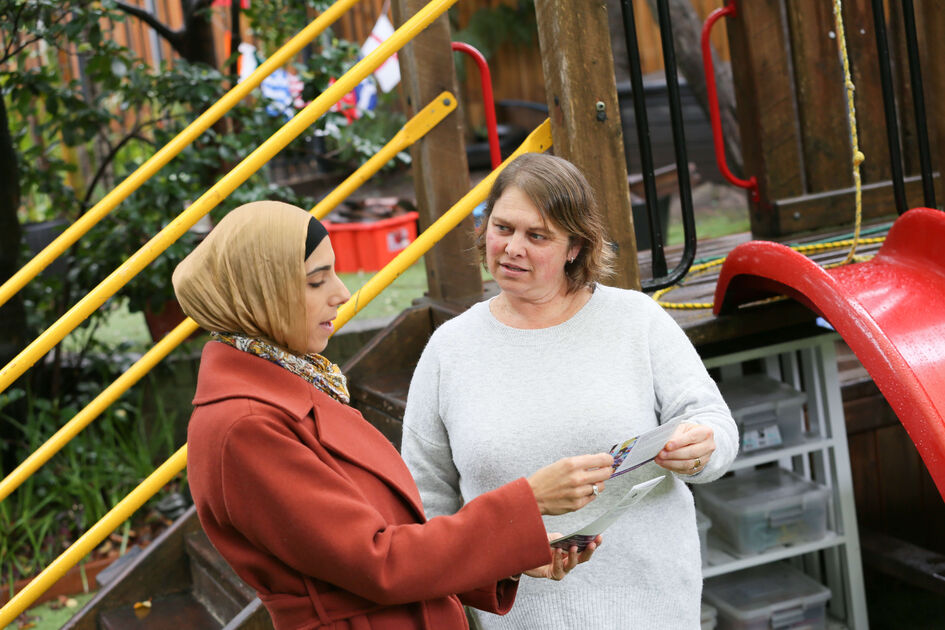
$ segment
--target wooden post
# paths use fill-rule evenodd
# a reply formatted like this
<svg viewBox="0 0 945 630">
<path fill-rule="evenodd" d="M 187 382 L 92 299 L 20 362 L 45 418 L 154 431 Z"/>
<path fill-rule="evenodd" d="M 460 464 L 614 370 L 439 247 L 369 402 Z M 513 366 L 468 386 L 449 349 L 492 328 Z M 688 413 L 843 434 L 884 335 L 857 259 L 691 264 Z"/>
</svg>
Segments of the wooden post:
<svg viewBox="0 0 945 630">
<path fill-rule="evenodd" d="M 917 7 L 916 13 L 920 38 L 920 43 L 924 43 L 922 62 L 923 79 L 925 83 L 925 100 L 929 137 L 931 148 L 933 171 L 941 172 L 945 163 L 945 66 L 939 62 L 945 54 L 945 43 L 938 35 L 945 27 L 945 8 L 942 3 L 932 0 L 923 0 Z M 935 179 L 936 204 L 942 206 L 945 202 L 941 177 Z"/>
<path fill-rule="evenodd" d="M 421 229 L 425 229 L 469 191 L 470 186 L 461 115 L 457 110 L 411 148 L 413 176 L 417 198 Z M 448 21 L 444 14 L 398 53 L 406 114 L 408 118 L 428 104 L 434 97 L 446 90 L 458 95 Z M 473 222 L 471 217 L 465 220 L 437 244 L 425 257 L 429 296 L 434 299 L 457 303 L 471 303 L 481 298 L 483 290 L 478 257 L 473 238 Z M 426 4 L 423 0 L 393 0 L 391 4 L 395 24 L 399 26 Z"/>
<path fill-rule="evenodd" d="M 617 257 L 614 277 L 607 281 L 618 287 L 640 289 L 640 284 L 635 237 L 633 228 L 621 123 L 610 42 L 606 4 L 603 0 L 545 0 L 536 4 L 539 39 L 552 131 L 554 154 L 569 160 L 581 169 L 594 189 L 605 216 L 609 238 L 616 248 Z"/>
</svg>

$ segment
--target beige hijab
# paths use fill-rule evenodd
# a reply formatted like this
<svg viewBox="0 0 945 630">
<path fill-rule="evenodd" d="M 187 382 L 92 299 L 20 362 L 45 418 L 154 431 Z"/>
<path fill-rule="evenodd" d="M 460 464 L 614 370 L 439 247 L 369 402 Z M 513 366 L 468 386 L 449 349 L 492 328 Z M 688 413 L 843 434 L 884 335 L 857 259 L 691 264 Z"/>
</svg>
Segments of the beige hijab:
<svg viewBox="0 0 945 630">
<path fill-rule="evenodd" d="M 307 334 L 304 295 L 304 254 L 307 229 L 311 216 L 303 209 L 277 201 L 259 201 L 240 206 L 225 216 L 199 245 L 176 267 L 172 279 L 174 290 L 184 312 L 203 328 L 214 332 L 235 333 L 264 339 L 301 356 L 306 353 Z"/>
</svg>

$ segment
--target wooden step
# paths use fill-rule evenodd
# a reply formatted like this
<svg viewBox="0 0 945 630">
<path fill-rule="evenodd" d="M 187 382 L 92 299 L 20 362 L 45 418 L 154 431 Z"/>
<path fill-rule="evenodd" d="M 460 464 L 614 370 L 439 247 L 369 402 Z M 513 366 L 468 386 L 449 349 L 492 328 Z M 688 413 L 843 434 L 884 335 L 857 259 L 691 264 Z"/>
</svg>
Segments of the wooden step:
<svg viewBox="0 0 945 630">
<path fill-rule="evenodd" d="M 99 623 L 101 630 L 163 630 L 172 629 L 217 630 L 223 627 L 221 623 L 211 615 L 204 605 L 195 599 L 190 592 L 181 592 L 152 599 L 146 615 L 139 618 L 138 614 L 144 609 L 135 610 L 134 605 L 126 605 L 100 614 Z"/>
<path fill-rule="evenodd" d="M 188 534 L 185 539 L 185 548 L 190 560 L 190 569 L 193 597 L 205 606 L 209 613 L 224 624 L 239 614 L 256 596 L 255 591 L 239 578 L 212 545 L 204 532 L 200 530 Z"/>
</svg>

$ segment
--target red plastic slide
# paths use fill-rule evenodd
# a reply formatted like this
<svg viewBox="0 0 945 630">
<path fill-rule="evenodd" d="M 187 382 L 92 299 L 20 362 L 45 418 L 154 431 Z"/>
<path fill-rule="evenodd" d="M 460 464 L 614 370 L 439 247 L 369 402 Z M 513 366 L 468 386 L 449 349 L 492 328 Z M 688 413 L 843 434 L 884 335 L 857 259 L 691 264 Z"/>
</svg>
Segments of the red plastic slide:
<svg viewBox="0 0 945 630">
<path fill-rule="evenodd" d="M 942 495 L 945 499 L 945 212 L 919 207 L 904 213 L 894 224 L 877 256 L 869 261 L 825 270 L 804 256 L 780 244 L 757 240 L 737 246 L 728 256 L 721 271 L 715 295 L 715 314 L 732 311 L 739 305 L 781 293 L 793 297 L 825 318 L 840 334 L 866 368 L 910 435 Z"/>
</svg>

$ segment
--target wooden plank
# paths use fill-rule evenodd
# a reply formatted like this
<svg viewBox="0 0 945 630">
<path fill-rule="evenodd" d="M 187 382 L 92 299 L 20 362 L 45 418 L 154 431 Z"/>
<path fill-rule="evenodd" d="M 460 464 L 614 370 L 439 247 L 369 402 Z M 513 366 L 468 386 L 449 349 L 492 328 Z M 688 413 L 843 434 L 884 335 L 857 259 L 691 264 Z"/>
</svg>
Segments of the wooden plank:
<svg viewBox="0 0 945 630">
<path fill-rule="evenodd" d="M 915 5 L 920 34 L 920 50 L 922 54 L 922 70 L 925 83 L 925 101 L 931 148 L 931 158 L 934 171 L 942 172 L 945 161 L 945 64 L 940 63 L 945 56 L 945 39 L 940 36 L 945 30 L 945 5 L 939 0 L 922 0 Z M 937 204 L 941 205 L 945 196 L 945 187 L 940 179 L 937 179 L 935 189 Z"/>
<path fill-rule="evenodd" d="M 878 490 L 881 486 L 881 478 L 876 457 L 876 435 L 872 432 L 848 435 L 848 446 L 851 463 L 851 472 L 853 483 L 858 526 L 880 530 L 884 525 L 882 495 Z"/>
<path fill-rule="evenodd" d="M 918 154 L 918 143 L 913 94 L 905 33 L 904 17 L 901 3 L 893 2 L 888 4 L 887 21 L 887 32 L 890 50 L 896 104 L 898 111 L 904 174 L 920 174 L 920 166 Z"/>
<path fill-rule="evenodd" d="M 914 506 L 919 505 L 920 495 L 918 484 L 923 466 L 913 443 L 902 426 L 894 426 L 876 431 L 878 463 L 881 479 L 879 489 L 883 497 L 885 526 L 883 530 L 891 535 L 913 540 L 922 527 L 915 519 Z"/>
<path fill-rule="evenodd" d="M 622 130 L 607 19 L 606 3 L 600 0 L 577 3 L 564 0 L 549 0 L 535 5 L 555 154 L 570 160 L 584 173 L 594 190 L 604 215 L 609 239 L 615 246 L 617 257 L 614 276 L 609 281 L 618 287 L 640 288 L 635 237 L 632 222 Z"/>
<path fill-rule="evenodd" d="M 454 112 L 410 148 L 421 231 L 425 229 L 457 202 L 470 188 L 462 118 Z M 409 119 L 445 89 L 458 95 L 450 38 L 448 19 L 444 14 L 401 50 L 398 56 L 402 75 L 401 90 L 404 97 L 406 114 Z M 478 255 L 473 239 L 474 225 L 471 215 L 447 234 L 425 257 L 429 294 L 432 298 L 461 303 L 471 303 L 483 293 Z M 395 25 L 400 25 L 427 4 L 422 0 L 393 0 L 392 7 Z"/>
<path fill-rule="evenodd" d="M 803 191 L 800 161 L 800 139 L 794 111 L 793 81 L 787 79 L 790 75 L 780 0 L 758 0 L 739 3 L 736 17 L 727 20 L 742 146 L 745 175 L 758 177 L 760 202 L 750 204 L 751 231 L 761 238 L 779 235 L 777 221 L 772 209 L 772 200 L 800 195 Z"/>
<path fill-rule="evenodd" d="M 776 200 L 773 204 L 779 234 L 786 235 L 833 226 L 852 225 L 855 216 L 854 189 L 844 188 L 800 197 Z M 873 219 L 897 214 L 891 181 L 885 181 L 862 185 L 862 215 L 864 219 Z M 909 207 L 923 206 L 922 185 L 919 176 L 906 177 L 906 197 Z"/>
<path fill-rule="evenodd" d="M 939 595 L 945 595 L 945 557 L 940 553 L 924 548 L 902 539 L 867 530 L 861 532 L 861 540 L 864 562 L 867 566 Z"/>
<path fill-rule="evenodd" d="M 102 612 L 110 610 L 152 597 L 157 598 L 165 595 L 190 589 L 191 581 L 188 559 L 185 550 L 186 535 L 201 530 L 195 507 L 191 507 L 136 557 L 122 573 L 103 588 L 75 615 L 62 628 L 69 630 L 96 630 L 98 626 L 98 617 Z"/>
<path fill-rule="evenodd" d="M 851 168 L 852 152 L 847 115 L 847 103 L 842 66 L 839 62 L 836 37 L 829 37 L 835 31 L 832 5 L 821 0 L 797 0 L 786 5 L 790 28 L 792 57 L 795 76 L 798 115 L 800 124 L 803 167 L 806 192 L 820 192 L 853 185 Z"/>
<path fill-rule="evenodd" d="M 879 75 L 877 50 L 871 0 L 846 0 L 843 4 L 843 17 L 852 77 L 856 88 L 854 97 L 858 123 L 858 138 L 860 149 L 867 158 L 861 166 L 861 176 L 864 183 L 889 180 L 891 176 L 885 119 Z"/>
</svg>

